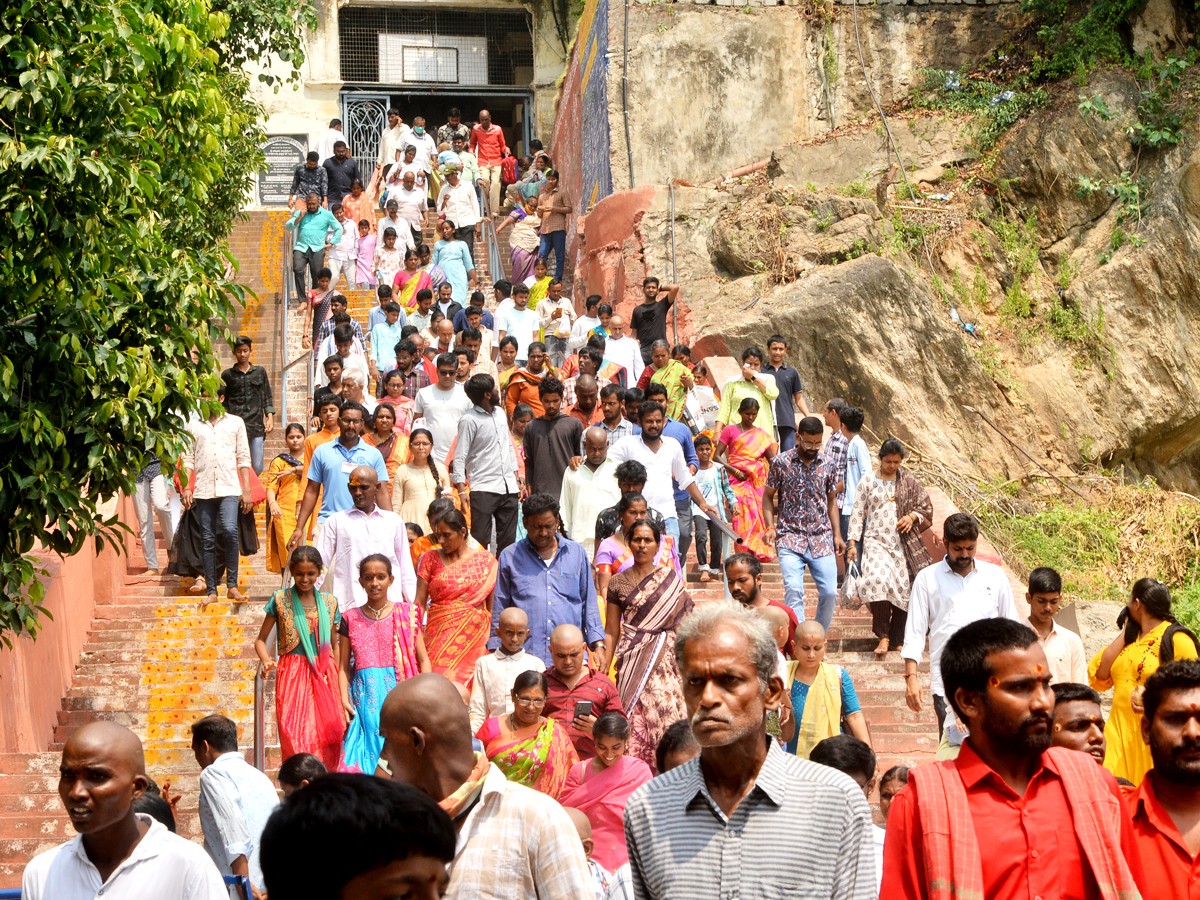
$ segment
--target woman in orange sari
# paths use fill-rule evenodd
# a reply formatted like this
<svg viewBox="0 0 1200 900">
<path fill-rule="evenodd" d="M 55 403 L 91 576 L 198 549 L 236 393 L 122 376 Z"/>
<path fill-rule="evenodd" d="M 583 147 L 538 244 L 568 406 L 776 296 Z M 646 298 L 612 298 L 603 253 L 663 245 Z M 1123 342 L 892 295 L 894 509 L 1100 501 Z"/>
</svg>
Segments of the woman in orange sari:
<svg viewBox="0 0 1200 900">
<path fill-rule="evenodd" d="M 404 268 L 397 273 L 393 280 L 393 288 L 397 292 L 395 298 L 407 314 L 412 314 L 417 307 L 416 295 L 422 289 L 432 289 L 433 281 L 429 273 L 420 267 L 420 255 L 416 249 L 408 249 L 404 257 Z"/>
<path fill-rule="evenodd" d="M 397 470 L 401 463 L 407 461 L 409 452 L 407 435 L 395 431 L 396 415 L 394 407 L 380 402 L 371 420 L 372 431 L 363 434 L 364 440 L 378 450 L 383 458 L 390 482 L 394 484 Z"/>
<path fill-rule="evenodd" d="M 738 501 L 731 524 L 734 531 L 744 539 L 748 552 L 753 552 L 760 561 L 768 561 L 774 558 L 771 547 L 766 541 L 766 529 L 762 510 L 763 494 L 771 460 L 777 455 L 778 446 L 767 432 L 753 424 L 759 411 L 759 402 L 747 396 L 739 406 L 740 425 L 731 424 L 721 431 L 715 455 L 726 467 L 730 475 L 730 482 Z"/>
<path fill-rule="evenodd" d="M 504 774 L 508 780 L 532 788 L 557 799 L 562 791 L 572 767 L 580 761 L 566 729 L 551 718 L 542 715 L 548 692 L 546 676 L 539 670 L 524 671 L 516 677 L 512 692 L 514 713 L 487 719 L 475 735 L 484 745 L 486 755 Z"/>
<path fill-rule="evenodd" d="M 498 567 L 496 559 L 469 539 L 467 524 L 461 512 L 453 509 L 444 514 L 431 530 L 438 547 L 425 553 L 418 562 L 416 603 L 427 610 L 426 645 L 433 671 L 461 684 L 467 684 L 472 677 L 476 660 L 487 654 L 486 643 L 491 633 L 492 605 Z"/>
<path fill-rule="evenodd" d="M 654 777 L 647 763 L 626 753 L 630 731 L 630 723 L 622 713 L 613 711 L 600 716 L 592 727 L 597 756 L 572 766 L 563 790 L 558 799 L 564 807 L 577 809 L 587 816 L 592 826 L 594 845 L 592 857 L 609 872 L 614 872 L 629 861 L 623 825 L 624 808 L 633 791 Z"/>
</svg>

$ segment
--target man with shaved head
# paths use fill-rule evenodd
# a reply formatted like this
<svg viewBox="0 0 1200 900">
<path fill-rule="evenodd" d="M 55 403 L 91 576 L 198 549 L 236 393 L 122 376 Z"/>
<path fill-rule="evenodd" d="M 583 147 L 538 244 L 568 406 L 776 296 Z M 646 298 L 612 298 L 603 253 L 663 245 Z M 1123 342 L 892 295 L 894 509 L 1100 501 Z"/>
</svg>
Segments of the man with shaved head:
<svg viewBox="0 0 1200 900">
<path fill-rule="evenodd" d="M 525 651 L 524 645 L 530 633 L 527 613 L 518 607 L 509 607 L 500 614 L 497 632 L 501 647 L 476 661 L 469 701 L 471 732 L 475 734 L 488 718 L 502 716 L 513 712 L 512 690 L 516 677 L 525 671 L 542 670 L 543 664 L 540 658 Z"/>
<path fill-rule="evenodd" d="M 609 322 L 609 334 L 604 349 L 604 357 L 627 370 L 629 386 L 636 385 L 645 367 L 638 341 L 626 335 L 626 322 L 621 315 L 613 315 Z"/>
<path fill-rule="evenodd" d="M 329 515 L 315 544 L 327 568 L 323 588 L 337 597 L 342 614 L 367 604 L 366 593 L 359 580 L 359 562 L 369 555 L 381 554 L 390 559 L 394 580 L 389 591 L 389 599 L 394 602 L 414 602 L 416 594 L 416 576 L 409 547 L 406 524 L 400 515 L 378 504 L 378 474 L 370 464 L 353 467 L 349 475 L 348 488 L 353 507 Z"/>
<path fill-rule="evenodd" d="M 381 710 L 380 729 L 385 741 L 381 757 L 394 779 L 414 785 L 432 797 L 451 816 L 459 835 L 446 898 L 453 900 L 502 900 L 591 896 L 591 876 L 575 828 L 560 805 L 547 795 L 508 781 L 501 771 L 473 748 L 468 710 L 459 700 L 455 685 L 442 675 L 427 673 L 405 680 L 390 692 Z"/>
<path fill-rule="evenodd" d="M 619 693 L 613 681 L 603 672 L 596 671 L 589 667 L 587 649 L 582 631 L 574 624 L 562 624 L 553 630 L 550 637 L 551 666 L 545 670 L 548 685 L 547 700 L 542 714 L 556 720 L 567 729 L 580 760 L 595 756 L 593 730 L 596 720 L 606 712 L 625 713 Z"/>
<path fill-rule="evenodd" d="M 608 459 L 608 435 L 603 427 L 591 427 L 584 433 L 583 448 L 584 461 L 578 468 L 565 472 L 561 497 L 563 524 L 569 536 L 583 544 L 589 558 L 594 557 L 596 520 L 602 511 L 618 502 L 621 497 L 616 476 L 617 462 Z"/>
<path fill-rule="evenodd" d="M 150 900 L 228 900 L 228 893 L 215 866 L 201 847 L 174 834 L 149 816 L 133 812 L 134 801 L 143 795 L 148 785 L 141 742 L 131 731 L 114 723 L 101 721 L 84 725 L 65 742 L 60 768 L 59 793 L 78 836 L 33 858 L 24 871 L 22 889 L 24 900 Z"/>
</svg>

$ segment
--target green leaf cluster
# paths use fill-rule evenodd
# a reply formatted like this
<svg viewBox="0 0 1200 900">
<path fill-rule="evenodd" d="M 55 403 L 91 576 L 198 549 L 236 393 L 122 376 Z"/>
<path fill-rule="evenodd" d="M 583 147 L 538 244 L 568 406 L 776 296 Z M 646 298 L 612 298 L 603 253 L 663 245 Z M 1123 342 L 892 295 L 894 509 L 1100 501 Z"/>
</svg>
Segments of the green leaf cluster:
<svg viewBox="0 0 1200 900">
<path fill-rule="evenodd" d="M 178 459 L 187 419 L 212 397 L 219 362 L 213 347 L 243 294 L 231 280 L 234 262 L 224 246 L 260 160 L 260 109 L 248 99 L 248 78 L 236 64 L 287 45 L 287 36 L 248 38 L 250 1 L 213 10 L 202 0 L 19 0 L 0 9 L 0 519 L 0 638 L 36 630 L 41 597 L 33 551 L 40 546 L 66 556 L 116 538 L 117 521 L 100 513 L 105 500 L 132 489 L 137 472 L 150 458 Z M 290 33 L 299 47 L 298 21 L 292 0 L 257 0 L 256 7 L 291 11 L 285 26 L 268 22 L 265 30 Z"/>
</svg>

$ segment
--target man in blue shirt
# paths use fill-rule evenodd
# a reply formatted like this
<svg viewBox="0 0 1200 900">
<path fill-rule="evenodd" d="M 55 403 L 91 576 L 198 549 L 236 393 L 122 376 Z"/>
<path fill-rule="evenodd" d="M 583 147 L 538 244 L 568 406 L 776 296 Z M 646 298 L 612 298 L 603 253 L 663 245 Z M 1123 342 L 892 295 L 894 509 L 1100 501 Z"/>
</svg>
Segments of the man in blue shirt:
<svg viewBox="0 0 1200 900">
<path fill-rule="evenodd" d="M 572 624 L 580 628 L 589 647 L 593 651 L 592 666 L 597 671 L 607 671 L 608 659 L 604 628 L 601 623 L 590 561 L 582 545 L 559 534 L 561 523 L 557 499 L 547 494 L 533 494 L 524 504 L 522 517 L 528 536 L 501 551 L 493 608 L 493 635 L 497 635 L 501 613 L 507 608 L 518 607 L 527 614 L 530 632 L 524 648 L 549 666 L 554 665 L 549 645 L 551 634 L 559 625 Z M 487 647 L 494 650 L 499 646 L 499 637 L 492 636 Z"/>
<path fill-rule="evenodd" d="M 360 465 L 371 466 L 378 476 L 376 503 L 385 509 L 391 509 L 389 477 L 382 455 L 376 448 L 365 443 L 361 439 L 366 413 L 362 404 L 347 400 L 341 407 L 339 418 L 340 435 L 338 440 L 321 444 L 314 453 L 307 475 L 308 483 L 301 505 L 296 528 L 288 542 L 287 548 L 289 553 L 303 543 L 308 521 L 317 505 L 319 494 L 322 501 L 317 521 L 318 529 L 332 513 L 353 508 L 354 504 L 349 491 L 349 476 Z"/>
<path fill-rule="evenodd" d="M 296 231 L 293 247 L 292 269 L 295 281 L 296 299 L 298 303 L 303 301 L 306 295 L 305 269 L 310 274 L 313 285 L 317 283 L 318 272 L 324 267 L 325 254 L 328 249 L 341 241 L 343 230 L 336 217 L 327 209 L 321 206 L 321 199 L 316 193 L 309 193 L 306 197 L 305 211 L 297 210 L 286 224 L 286 229 Z"/>
</svg>

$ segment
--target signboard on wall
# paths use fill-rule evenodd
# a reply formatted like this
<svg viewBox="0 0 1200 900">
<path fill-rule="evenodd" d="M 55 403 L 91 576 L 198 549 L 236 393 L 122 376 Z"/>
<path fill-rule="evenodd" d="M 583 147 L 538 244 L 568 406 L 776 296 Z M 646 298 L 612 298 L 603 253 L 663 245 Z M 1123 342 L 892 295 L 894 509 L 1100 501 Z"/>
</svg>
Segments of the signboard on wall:
<svg viewBox="0 0 1200 900">
<path fill-rule="evenodd" d="M 286 206 L 296 166 L 304 163 L 308 150 L 307 135 L 272 135 L 262 146 L 265 158 L 265 168 L 258 173 L 258 202 L 260 206 Z"/>
</svg>

